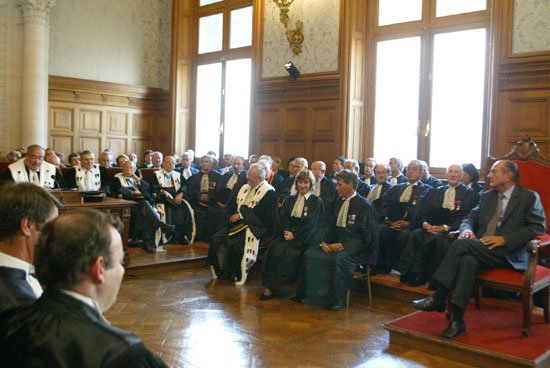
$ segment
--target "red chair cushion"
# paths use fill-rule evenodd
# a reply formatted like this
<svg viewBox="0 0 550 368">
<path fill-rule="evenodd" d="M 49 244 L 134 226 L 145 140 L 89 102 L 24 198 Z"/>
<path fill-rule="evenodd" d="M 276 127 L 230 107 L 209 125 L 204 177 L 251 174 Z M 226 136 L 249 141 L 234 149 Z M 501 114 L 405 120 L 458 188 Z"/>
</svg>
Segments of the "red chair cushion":
<svg viewBox="0 0 550 368">
<path fill-rule="evenodd" d="M 534 161 L 527 161 L 515 160 L 514 162 L 517 164 L 520 172 L 519 184 L 528 188 L 538 193 L 545 211 L 546 218 L 550 220 L 550 185 L 547 184 L 550 180 L 550 171 L 549 167 L 538 162 Z M 550 221 L 547 221 L 547 227 L 546 232 L 548 232 Z"/>
<path fill-rule="evenodd" d="M 510 269 L 505 269 L 498 268 L 481 271 L 476 277 L 481 280 L 504 282 L 504 283 L 516 285 L 523 285 L 523 272 L 518 271 Z M 535 273 L 535 278 L 534 282 L 538 282 L 546 278 L 550 278 L 550 269 L 540 265 L 537 265 Z"/>
</svg>

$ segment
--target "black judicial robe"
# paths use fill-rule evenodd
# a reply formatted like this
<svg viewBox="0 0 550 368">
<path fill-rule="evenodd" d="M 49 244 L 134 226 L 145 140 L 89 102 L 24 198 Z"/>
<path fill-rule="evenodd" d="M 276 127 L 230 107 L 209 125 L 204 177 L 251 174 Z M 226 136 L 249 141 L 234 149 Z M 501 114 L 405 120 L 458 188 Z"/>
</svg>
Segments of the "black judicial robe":
<svg viewBox="0 0 550 368">
<path fill-rule="evenodd" d="M 84 303 L 55 289 L 46 291 L 33 305 L 4 312 L 0 316 L 0 360 L 4 368 L 39 367 L 117 367 L 166 367 L 159 357 L 148 350 L 138 337 L 127 331 L 109 325 L 104 322 L 97 311 Z"/>
<path fill-rule="evenodd" d="M 262 282 L 264 286 L 273 290 L 278 290 L 281 283 L 294 281 L 298 273 L 301 258 L 303 253 L 308 247 L 319 246 L 323 237 L 324 208 L 322 199 L 312 194 L 305 201 L 303 210 L 300 218 L 292 216 L 292 211 L 299 195 L 292 196 L 284 203 L 281 217 L 281 221 L 276 232 L 276 237 L 269 246 L 263 264 L 263 278 Z M 293 233 L 294 239 L 288 241 L 284 239 L 284 231 L 289 231 Z"/>
<path fill-rule="evenodd" d="M 375 217 L 375 212 L 370 202 L 358 194 L 350 200 L 348 214 L 345 228 L 337 226 L 337 218 L 344 201 L 335 199 L 334 209 L 330 217 L 329 227 L 324 234 L 324 242 L 332 243 L 343 242 L 344 250 L 336 252 L 325 253 L 320 246 L 309 247 L 304 254 L 304 260 L 297 291 L 297 296 L 309 304 L 326 305 L 342 304 L 349 289 L 357 263 L 373 264 L 376 258 L 376 253 L 378 246 L 378 224 Z"/>
<path fill-rule="evenodd" d="M 56 168 L 56 174 L 51 176 L 53 180 L 54 178 L 54 188 L 57 189 L 64 189 L 68 188 L 63 177 L 61 174 L 60 170 Z M 0 178 L 0 185 L 5 182 L 14 181 L 10 168 L 6 168 L 2 174 Z M 27 172 L 29 171 L 27 168 Z"/>
<path fill-rule="evenodd" d="M 325 215 L 328 214 L 331 209 L 331 206 L 337 195 L 334 182 L 330 179 L 325 176 L 320 180 L 321 188 L 319 197 L 322 199 L 325 211 Z"/>
<path fill-rule="evenodd" d="M 22 270 L 4 266 L 0 266 L 0 312 L 10 308 L 16 307 L 22 305 L 27 305 L 32 303 L 37 299 L 30 285 L 26 279 L 26 273 Z"/>
<path fill-rule="evenodd" d="M 456 187 L 454 209 L 448 211 L 442 209 L 445 193 L 450 186 L 447 185 L 425 191 L 421 198 L 419 207 L 415 217 L 416 228 L 408 239 L 396 269 L 403 275 L 402 280 L 414 281 L 415 277 L 420 277 L 419 284 L 427 281 L 445 255 L 448 244 L 448 232 L 434 234 L 428 233 L 422 228 L 424 221 L 434 225 L 448 225 L 451 232 L 458 229 L 463 219 L 478 202 L 479 195 L 473 190 L 460 183 Z"/>
<path fill-rule="evenodd" d="M 108 196 L 111 192 L 110 189 L 111 179 L 104 166 L 99 166 L 100 174 L 100 190 L 104 190 Z M 75 168 L 72 168 L 65 172 L 64 179 L 67 188 L 71 189 L 72 188 L 77 188 L 76 177 L 77 173 Z"/>
<path fill-rule="evenodd" d="M 389 182 L 385 182 L 382 184 L 382 188 L 378 199 L 372 201 L 372 203 L 376 211 L 378 220 L 379 222 L 383 222 L 385 218 L 386 216 L 387 218 L 387 213 L 384 209 L 383 211 L 384 204 L 384 200 L 383 202 L 384 195 L 392 186 Z M 371 192 L 370 191 L 374 190 L 377 184 L 374 184 L 370 186 L 369 194 Z"/>
<path fill-rule="evenodd" d="M 389 273 L 392 267 L 397 265 L 408 240 L 410 233 L 415 227 L 415 213 L 422 205 L 420 199 L 423 193 L 432 187 L 418 181 L 412 191 L 409 201 L 405 203 L 399 201 L 401 195 L 407 187 L 408 182 L 397 184 L 387 191 L 382 198 L 382 211 L 386 216 L 390 218 L 401 212 L 403 208 L 406 210 L 404 217 L 400 219 L 410 222 L 410 226 L 406 229 L 394 230 L 385 222 L 380 224 L 379 233 L 380 243 L 377 264 L 375 272 L 380 273 Z"/>
</svg>

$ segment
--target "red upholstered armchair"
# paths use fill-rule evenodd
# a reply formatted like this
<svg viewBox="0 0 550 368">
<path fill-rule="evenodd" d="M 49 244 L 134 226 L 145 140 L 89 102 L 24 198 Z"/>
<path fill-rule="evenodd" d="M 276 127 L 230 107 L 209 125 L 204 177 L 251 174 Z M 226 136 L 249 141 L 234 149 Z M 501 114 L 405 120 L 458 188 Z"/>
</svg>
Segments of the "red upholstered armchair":
<svg viewBox="0 0 550 368">
<path fill-rule="evenodd" d="M 546 234 L 529 242 L 527 247 L 530 254 L 528 268 L 523 272 L 507 269 L 492 269 L 480 272 L 477 276 L 476 299 L 476 307 L 480 309 L 481 290 L 483 286 L 521 293 L 523 305 L 523 323 L 522 332 L 523 336 L 528 336 L 530 327 L 533 304 L 533 294 L 540 291 L 542 294 L 545 324 L 549 322 L 550 287 L 550 270 L 548 262 L 548 257 L 550 245 L 550 235 L 548 235 L 548 228 L 550 221 L 550 162 L 540 154 L 538 147 L 531 137 L 525 136 L 522 140 L 518 141 L 510 153 L 501 158 L 488 157 L 487 162 L 487 167 L 491 167 L 494 162 L 501 159 L 512 160 L 518 164 L 520 176 L 519 184 L 537 192 L 540 196 L 545 211 L 547 222 Z"/>
</svg>

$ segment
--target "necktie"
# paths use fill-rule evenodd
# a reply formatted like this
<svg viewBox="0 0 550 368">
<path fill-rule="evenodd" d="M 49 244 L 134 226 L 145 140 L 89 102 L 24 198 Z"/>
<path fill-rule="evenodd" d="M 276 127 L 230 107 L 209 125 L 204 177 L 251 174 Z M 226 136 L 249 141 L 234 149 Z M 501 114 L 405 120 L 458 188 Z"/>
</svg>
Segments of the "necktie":
<svg viewBox="0 0 550 368">
<path fill-rule="evenodd" d="M 300 194 L 298 197 L 296 202 L 293 207 L 291 214 L 292 217 L 301 218 L 305 202 L 305 200 L 304 196 Z"/>
<path fill-rule="evenodd" d="M 209 191 L 209 179 L 208 174 L 203 174 L 201 178 L 200 187 L 200 189 L 201 193 L 205 193 Z"/>
<path fill-rule="evenodd" d="M 408 184 L 407 186 L 401 195 L 399 201 L 402 202 L 409 202 L 413 191 L 413 189 L 416 185 L 416 183 L 414 184 Z"/>
<path fill-rule="evenodd" d="M 455 199 L 456 189 L 455 187 L 450 187 L 445 191 L 444 198 L 444 199 L 442 207 L 448 209 L 452 211 L 454 208 L 454 203 Z"/>
<path fill-rule="evenodd" d="M 379 199 L 382 186 L 381 184 L 377 184 L 374 189 L 370 191 L 367 197 L 368 200 L 373 201 Z"/>
<path fill-rule="evenodd" d="M 39 185 L 40 183 L 40 181 L 38 175 L 36 171 L 31 171 L 31 182 L 34 184 Z"/>
<path fill-rule="evenodd" d="M 191 172 L 189 168 L 187 168 L 183 170 L 183 175 L 186 180 L 191 176 L 192 176 Z"/>
<path fill-rule="evenodd" d="M 232 190 L 237 180 L 237 174 L 234 173 L 228 181 L 226 185 L 227 188 Z"/>
<path fill-rule="evenodd" d="M 494 236 L 496 232 L 496 230 L 500 221 L 502 205 L 504 196 L 503 194 L 499 193 L 499 197 L 497 203 L 495 211 L 486 228 L 486 230 L 483 236 Z"/>
<path fill-rule="evenodd" d="M 344 201 L 338 215 L 337 222 L 337 226 L 339 227 L 343 227 L 345 228 L 347 224 L 347 219 L 349 207 L 349 198 L 345 200 Z"/>
<path fill-rule="evenodd" d="M 320 196 L 321 188 L 321 181 L 319 180 L 314 183 L 314 193 L 316 196 Z"/>
</svg>

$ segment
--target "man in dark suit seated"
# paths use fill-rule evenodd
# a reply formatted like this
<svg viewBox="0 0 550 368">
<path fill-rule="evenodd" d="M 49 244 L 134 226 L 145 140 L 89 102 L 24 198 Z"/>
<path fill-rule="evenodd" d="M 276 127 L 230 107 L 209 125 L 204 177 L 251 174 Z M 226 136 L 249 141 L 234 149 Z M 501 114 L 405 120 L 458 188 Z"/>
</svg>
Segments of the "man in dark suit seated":
<svg viewBox="0 0 550 368">
<path fill-rule="evenodd" d="M 38 235 L 43 225 L 49 220 L 57 216 L 58 212 L 54 198 L 42 188 L 33 184 L 27 183 L 14 184 L 6 183 L 0 187 L 0 232 L 0 311 L 23 304 L 30 304 L 42 294 L 42 288 L 36 279 L 30 274 L 34 272 L 32 263 Z"/>
<path fill-rule="evenodd" d="M 138 338 L 129 332 L 111 326 L 102 314 L 115 303 L 124 273 L 123 261 L 124 255 L 120 232 L 122 228 L 120 219 L 103 212 L 89 209 L 77 209 L 66 212 L 43 227 L 35 259 L 37 277 L 46 287 L 46 291 L 33 305 L 7 311 L 0 316 L 0 359 L 3 367 L 144 367 L 166 367 L 160 358 L 148 350 Z"/>
<path fill-rule="evenodd" d="M 460 227 L 461 234 L 449 250 L 433 277 L 437 283 L 435 295 L 411 302 L 415 308 L 425 311 L 444 311 L 446 306 L 446 298 L 449 292 L 452 292 L 451 304 L 452 318 L 447 328 L 443 333 L 443 337 L 452 339 L 466 331 L 463 315 L 475 285 L 476 274 L 480 269 L 497 268 L 508 268 L 525 271 L 528 263 L 527 242 L 539 235 L 543 235 L 546 225 L 545 214 L 538 194 L 517 184 L 519 177 L 518 167 L 513 161 L 501 160 L 493 165 L 488 176 L 491 189 L 481 194 L 479 203 L 464 219 Z"/>
</svg>

